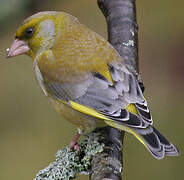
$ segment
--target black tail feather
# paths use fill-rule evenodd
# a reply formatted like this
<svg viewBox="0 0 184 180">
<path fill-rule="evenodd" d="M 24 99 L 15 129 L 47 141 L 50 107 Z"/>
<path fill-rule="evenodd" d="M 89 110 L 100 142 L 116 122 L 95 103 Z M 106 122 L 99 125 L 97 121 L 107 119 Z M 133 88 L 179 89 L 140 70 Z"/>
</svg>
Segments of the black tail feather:
<svg viewBox="0 0 184 180">
<path fill-rule="evenodd" d="M 153 130 L 154 132 L 158 137 L 160 141 L 164 146 L 165 152 L 166 155 L 171 156 L 175 156 L 179 155 L 179 150 L 171 143 L 156 129 L 153 127 Z"/>
<path fill-rule="evenodd" d="M 179 152 L 176 147 L 167 140 L 158 130 L 151 126 L 149 127 L 154 129 L 153 130 L 151 133 L 141 135 L 148 148 L 153 156 L 158 159 L 162 159 L 165 155 L 170 156 L 175 156 L 179 155 Z"/>
</svg>

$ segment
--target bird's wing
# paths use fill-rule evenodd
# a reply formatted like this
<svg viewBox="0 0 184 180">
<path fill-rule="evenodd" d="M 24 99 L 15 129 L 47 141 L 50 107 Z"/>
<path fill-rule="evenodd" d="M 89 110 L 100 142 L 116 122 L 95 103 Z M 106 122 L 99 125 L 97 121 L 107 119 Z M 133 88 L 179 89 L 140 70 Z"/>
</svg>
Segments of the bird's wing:
<svg viewBox="0 0 184 180">
<path fill-rule="evenodd" d="M 114 82 L 114 85 L 119 94 L 122 95 L 124 100 L 129 104 L 133 104 L 133 108 L 136 108 L 138 115 L 144 120 L 150 124 L 152 124 L 153 123 L 151 114 L 148 107 L 147 103 L 142 93 L 142 91 L 139 85 L 137 80 L 133 74 L 125 67 L 127 66 L 122 65 L 120 61 L 120 63 L 115 62 L 109 66 L 109 71 L 111 75 Z"/>
<path fill-rule="evenodd" d="M 147 107 L 147 105 L 140 88 L 135 78 L 125 67 L 119 69 L 119 65 L 113 64 L 107 66 L 108 72 L 92 72 L 87 75 L 84 80 L 77 83 L 62 83 L 55 81 L 46 81 L 48 80 L 43 78 L 40 71 L 38 71 L 39 67 L 36 64 L 37 69 L 36 74 L 37 79 L 41 82 L 41 88 L 45 91 L 47 95 L 51 96 L 68 104 L 73 108 L 83 113 L 103 119 L 114 121 L 124 124 L 131 127 L 142 128 L 146 127 L 152 123 L 151 118 L 146 114 L 150 114 L 145 107 Z M 134 104 L 135 113 L 127 108 L 129 104 Z M 109 79 L 110 76 L 113 79 Z"/>
</svg>

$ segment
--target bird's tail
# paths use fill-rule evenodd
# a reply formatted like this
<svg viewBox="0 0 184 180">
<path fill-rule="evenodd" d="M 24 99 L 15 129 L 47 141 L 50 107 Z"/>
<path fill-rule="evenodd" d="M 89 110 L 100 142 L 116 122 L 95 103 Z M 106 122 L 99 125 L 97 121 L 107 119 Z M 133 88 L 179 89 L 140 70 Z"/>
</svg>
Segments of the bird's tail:
<svg viewBox="0 0 184 180">
<path fill-rule="evenodd" d="M 132 134 L 134 134 L 137 138 L 137 139 L 141 141 L 151 153 L 154 157 L 158 159 L 162 159 L 165 155 L 170 156 L 175 156 L 179 155 L 179 152 L 177 148 L 171 143 L 156 129 L 152 126 L 150 125 L 147 129 L 143 130 L 144 129 L 134 129 Z"/>
<path fill-rule="evenodd" d="M 134 128 L 130 127 L 117 123 L 116 123 L 109 121 L 105 121 L 107 124 L 113 127 L 117 128 L 121 130 L 126 131 L 132 134 L 147 148 L 154 157 L 158 159 L 162 159 L 165 155 L 170 156 L 178 156 L 179 154 L 179 152 L 177 148 L 171 143 L 156 129 L 151 125 L 149 125 L 146 129 L 138 128 Z"/>
</svg>

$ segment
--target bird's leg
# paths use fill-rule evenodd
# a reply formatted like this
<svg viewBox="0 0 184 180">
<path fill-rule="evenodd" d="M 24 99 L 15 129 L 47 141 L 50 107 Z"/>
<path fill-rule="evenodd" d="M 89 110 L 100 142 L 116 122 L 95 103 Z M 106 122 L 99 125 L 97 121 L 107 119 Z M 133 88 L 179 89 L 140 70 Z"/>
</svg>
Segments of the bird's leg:
<svg viewBox="0 0 184 180">
<path fill-rule="evenodd" d="M 81 134 L 78 132 L 74 137 L 72 141 L 71 140 L 70 149 L 73 149 L 79 152 L 80 152 L 80 146 L 77 141 L 78 141 L 79 138 Z"/>
</svg>

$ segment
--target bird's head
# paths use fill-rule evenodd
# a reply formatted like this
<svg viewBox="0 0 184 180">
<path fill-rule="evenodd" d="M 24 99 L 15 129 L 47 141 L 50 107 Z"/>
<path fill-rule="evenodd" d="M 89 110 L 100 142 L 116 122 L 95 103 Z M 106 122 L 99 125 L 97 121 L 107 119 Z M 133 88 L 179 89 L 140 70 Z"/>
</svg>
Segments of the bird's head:
<svg viewBox="0 0 184 180">
<path fill-rule="evenodd" d="M 38 54 L 45 50 L 52 48 L 53 45 L 57 36 L 61 33 L 61 29 L 64 27 L 65 21 L 67 15 L 64 13 L 52 11 L 48 11 L 50 12 L 41 12 L 34 15 L 26 19 L 18 29 L 15 35 L 15 39 L 11 46 L 7 51 L 7 58 L 12 57 L 23 54 L 26 54 L 30 56 L 34 59 Z"/>
</svg>

